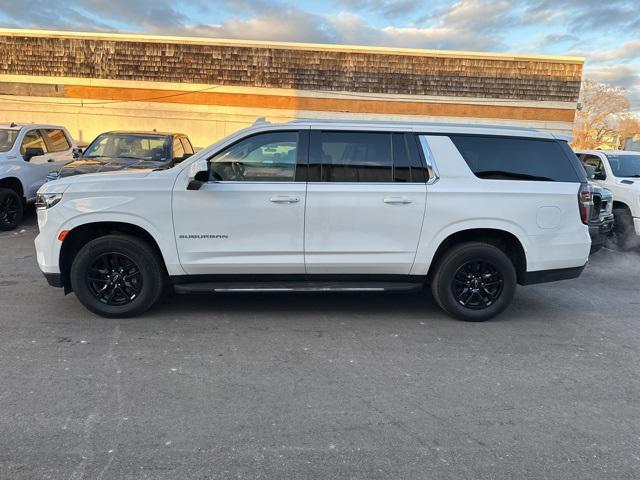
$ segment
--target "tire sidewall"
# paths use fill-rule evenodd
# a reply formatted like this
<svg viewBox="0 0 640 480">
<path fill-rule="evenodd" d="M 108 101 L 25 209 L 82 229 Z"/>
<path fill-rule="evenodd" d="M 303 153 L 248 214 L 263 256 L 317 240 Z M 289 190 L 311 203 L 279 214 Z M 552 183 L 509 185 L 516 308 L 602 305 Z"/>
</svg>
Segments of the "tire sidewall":
<svg viewBox="0 0 640 480">
<path fill-rule="evenodd" d="M 141 314 L 153 305 L 157 300 L 163 287 L 163 274 L 156 256 L 148 246 L 136 238 L 117 235 L 113 235 L 99 238 L 88 243 L 79 251 L 73 262 L 70 273 L 71 285 L 77 297 L 84 306 L 91 311 L 101 316 L 117 318 L 122 317 L 130 317 Z M 111 252 L 123 254 L 130 258 L 139 269 L 142 279 L 142 288 L 139 295 L 131 302 L 122 306 L 107 305 L 99 301 L 91 292 L 86 281 L 86 273 L 100 255 Z"/>
<path fill-rule="evenodd" d="M 452 250 L 442 261 L 439 266 L 434 285 L 435 297 L 442 308 L 451 315 L 461 320 L 476 322 L 489 320 L 504 311 L 511 303 L 515 294 L 517 283 L 517 278 L 514 266 L 508 256 L 496 247 L 486 244 L 473 243 L 475 244 L 466 244 Z M 476 260 L 481 260 L 491 263 L 503 277 L 503 290 L 497 301 L 491 306 L 481 310 L 473 310 L 460 305 L 454 296 L 452 285 L 454 276 L 458 269 L 467 263 Z"/>
<path fill-rule="evenodd" d="M 0 206 L 8 196 L 14 197 L 17 205 L 17 213 L 15 222 L 9 224 L 5 223 L 0 217 L 0 231 L 8 231 L 13 230 L 19 226 L 22 220 L 24 212 L 24 208 L 23 204 L 22 199 L 14 190 L 3 188 L 5 189 L 0 189 Z"/>
<path fill-rule="evenodd" d="M 633 222 L 633 218 L 629 210 L 625 208 L 614 209 L 614 229 L 611 237 L 617 250 L 626 250 L 631 237 L 635 232 Z"/>
</svg>

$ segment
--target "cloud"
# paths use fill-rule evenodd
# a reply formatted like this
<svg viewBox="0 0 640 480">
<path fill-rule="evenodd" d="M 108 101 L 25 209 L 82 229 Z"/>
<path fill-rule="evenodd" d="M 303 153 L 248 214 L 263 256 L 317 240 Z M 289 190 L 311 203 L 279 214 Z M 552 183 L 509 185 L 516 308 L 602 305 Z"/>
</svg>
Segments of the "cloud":
<svg viewBox="0 0 640 480">
<path fill-rule="evenodd" d="M 562 43 L 575 43 L 579 41 L 579 39 L 577 36 L 569 34 L 548 34 L 543 37 L 539 40 L 538 44 L 538 48 L 544 48 L 550 46 L 555 46 Z"/>
<path fill-rule="evenodd" d="M 367 11 L 388 17 L 398 17 L 410 14 L 414 12 L 425 4 L 419 0 L 337 0 L 337 4 L 351 11 L 355 10 L 360 11 Z"/>
<path fill-rule="evenodd" d="M 640 37 L 639 39 L 626 42 L 621 45 L 617 48 L 612 50 L 593 53 L 587 57 L 589 61 L 595 63 L 600 63 L 616 61 L 616 62 L 632 60 L 640 57 Z"/>
<path fill-rule="evenodd" d="M 585 78 L 608 84 L 619 86 L 626 90 L 630 98 L 633 111 L 640 111 L 640 66 L 634 65 L 619 65 L 615 66 L 606 66 L 598 68 L 588 67 L 585 73 Z"/>
</svg>

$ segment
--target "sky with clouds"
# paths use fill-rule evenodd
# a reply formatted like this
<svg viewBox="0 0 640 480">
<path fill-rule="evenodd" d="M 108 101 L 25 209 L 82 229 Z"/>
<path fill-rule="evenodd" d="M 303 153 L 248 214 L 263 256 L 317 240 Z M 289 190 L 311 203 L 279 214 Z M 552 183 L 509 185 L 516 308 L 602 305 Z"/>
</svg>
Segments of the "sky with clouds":
<svg viewBox="0 0 640 480">
<path fill-rule="evenodd" d="M 81 31 L 109 31 L 283 41 L 338 43 L 417 48 L 579 55 L 587 57 L 586 77 L 626 88 L 632 98 L 634 110 L 640 111 L 640 0 L 381 0 L 230 0 L 67 0 L 60 2 L 45 0 L 0 0 L 0 25 L 8 27 L 59 29 Z"/>
</svg>

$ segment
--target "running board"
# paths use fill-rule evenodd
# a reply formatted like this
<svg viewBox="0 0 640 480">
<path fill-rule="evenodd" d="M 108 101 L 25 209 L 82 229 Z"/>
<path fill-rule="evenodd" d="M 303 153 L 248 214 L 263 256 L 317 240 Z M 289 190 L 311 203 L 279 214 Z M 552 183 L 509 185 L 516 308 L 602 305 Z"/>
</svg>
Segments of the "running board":
<svg viewBox="0 0 640 480">
<path fill-rule="evenodd" d="M 301 281 L 299 282 L 205 282 L 178 284 L 174 286 L 175 292 L 180 294 L 195 293 L 240 292 L 371 292 L 394 291 L 409 291 L 422 289 L 423 283 L 405 282 L 318 282 Z"/>
</svg>

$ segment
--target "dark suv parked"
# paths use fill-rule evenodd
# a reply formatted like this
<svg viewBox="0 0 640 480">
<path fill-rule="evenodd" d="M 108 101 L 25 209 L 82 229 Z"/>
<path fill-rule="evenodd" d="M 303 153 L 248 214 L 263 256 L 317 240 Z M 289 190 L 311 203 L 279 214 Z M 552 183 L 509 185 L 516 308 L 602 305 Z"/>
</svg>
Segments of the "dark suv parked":
<svg viewBox="0 0 640 480">
<path fill-rule="evenodd" d="M 164 169 L 172 167 L 176 164 L 193 155 L 194 151 L 190 141 L 186 135 L 177 133 L 141 132 L 114 131 L 104 133 L 98 136 L 82 153 L 78 152 L 78 158 L 67 164 L 57 172 L 50 173 L 47 177 L 48 181 L 64 177 L 81 174 L 130 169 Z"/>
</svg>

